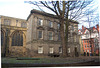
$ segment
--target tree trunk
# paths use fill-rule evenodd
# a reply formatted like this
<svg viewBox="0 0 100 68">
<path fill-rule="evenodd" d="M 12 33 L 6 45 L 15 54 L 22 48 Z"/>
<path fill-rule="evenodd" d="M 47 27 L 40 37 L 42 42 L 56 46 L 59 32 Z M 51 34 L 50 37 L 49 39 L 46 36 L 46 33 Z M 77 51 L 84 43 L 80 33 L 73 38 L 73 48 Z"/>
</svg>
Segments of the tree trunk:
<svg viewBox="0 0 100 68">
<path fill-rule="evenodd" d="M 60 29 L 61 41 L 62 49 L 63 53 L 62 51 L 62 57 L 67 57 L 67 52 L 65 40 L 64 27 L 64 21 L 60 20 L 61 24 L 62 22 Z"/>
<path fill-rule="evenodd" d="M 68 2 L 67 6 L 68 4 L 68 9 L 66 15 L 67 13 L 66 18 L 66 22 L 65 26 L 66 25 L 65 33 L 65 37 L 66 49 L 66 53 L 68 57 L 68 51 L 67 53 L 68 47 L 68 36 L 69 30 L 68 29 L 69 25 L 69 21 L 68 17 L 69 13 L 69 8 L 70 4 L 69 6 L 69 0 Z"/>
</svg>

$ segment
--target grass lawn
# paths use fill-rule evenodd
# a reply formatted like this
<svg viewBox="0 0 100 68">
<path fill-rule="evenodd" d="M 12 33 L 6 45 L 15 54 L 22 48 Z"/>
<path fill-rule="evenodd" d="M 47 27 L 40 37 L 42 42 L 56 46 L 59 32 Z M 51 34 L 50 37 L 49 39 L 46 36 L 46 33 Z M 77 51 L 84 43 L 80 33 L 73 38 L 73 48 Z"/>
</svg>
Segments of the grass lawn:
<svg viewBox="0 0 100 68">
<path fill-rule="evenodd" d="M 64 59 L 64 58 L 38 58 L 38 60 L 36 58 L 34 59 L 34 58 L 29 58 L 24 60 L 24 59 L 23 60 L 17 60 L 17 58 L 1 58 L 1 63 L 15 63 L 15 64 L 41 64 L 41 63 L 44 63 L 45 64 L 45 63 L 72 63 L 72 62 L 80 61 L 80 60 L 68 60 L 68 59 Z M 32 60 L 33 59 L 33 60 Z M 35 59 L 36 59 L 36 60 Z"/>
</svg>

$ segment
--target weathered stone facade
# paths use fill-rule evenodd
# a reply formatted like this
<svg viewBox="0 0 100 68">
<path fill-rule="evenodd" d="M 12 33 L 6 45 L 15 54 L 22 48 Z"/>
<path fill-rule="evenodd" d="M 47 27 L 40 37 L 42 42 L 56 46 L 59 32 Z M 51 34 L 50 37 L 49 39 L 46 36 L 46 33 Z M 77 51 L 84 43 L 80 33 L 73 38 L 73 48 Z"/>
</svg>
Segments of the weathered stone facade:
<svg viewBox="0 0 100 68">
<path fill-rule="evenodd" d="M 26 35 L 27 27 L 26 29 L 27 25 L 26 20 L 15 18 L 4 16 L 0 16 L 1 24 L 1 42 L 2 40 L 1 45 L 1 50 L 2 56 L 8 56 L 19 57 L 24 56 L 26 44 Z M 22 46 L 18 45 L 12 45 L 12 41 L 13 41 L 12 37 L 16 34 L 18 33 L 19 31 L 19 36 L 21 32 L 22 34 L 22 44 L 23 42 Z M 18 42 L 19 38 L 18 40 L 13 43 L 19 43 L 19 40 Z"/>
<path fill-rule="evenodd" d="M 50 48 L 52 48 L 53 51 L 52 54 L 57 54 L 61 55 L 62 53 L 61 39 L 60 41 L 59 38 L 59 28 L 58 24 L 59 22 L 57 18 L 56 17 L 56 16 L 46 13 L 35 10 L 32 10 L 30 15 L 29 16 L 27 20 L 28 22 L 27 38 L 27 43 L 26 48 L 29 52 L 27 53 L 30 53 L 29 56 L 35 57 L 48 56 L 50 52 Z M 74 56 L 77 54 L 79 54 L 80 48 L 79 48 L 78 33 L 78 23 L 74 21 L 70 21 L 69 32 L 69 38 L 68 49 L 68 53 L 69 51 L 68 55 L 73 57 Z M 38 38 L 38 33 L 39 35 L 38 31 L 42 31 L 43 33 L 43 38 L 41 39 Z M 51 40 L 49 40 L 49 32 L 53 32 L 53 39 Z M 42 23 L 43 23 L 42 25 L 38 25 L 38 23 L 39 19 L 43 20 Z M 43 48 L 41 48 L 43 52 L 42 53 L 38 53 L 39 49 L 37 48 L 41 47 Z M 50 21 L 54 22 L 52 23 L 53 27 L 50 27 L 49 25 L 49 21 Z"/>
<path fill-rule="evenodd" d="M 32 10 L 28 18 L 27 17 L 27 21 L 22 19 L 14 18 L 5 16 L 1 16 L 0 18 L 1 22 L 1 36 L 2 34 L 1 39 L 2 43 L 1 48 L 2 48 L 1 50 L 3 51 L 1 51 L 3 55 L 13 57 L 47 57 L 53 54 L 56 55 L 57 55 L 61 56 L 62 54 L 62 47 L 61 42 L 60 35 L 59 31 L 60 33 L 59 26 L 60 28 L 59 21 L 55 15 L 50 14 L 35 10 Z M 79 54 L 80 50 L 78 34 L 78 22 L 70 20 L 68 21 L 70 21 L 69 25 L 68 44 L 68 56 L 73 57 L 77 56 Z"/>
</svg>

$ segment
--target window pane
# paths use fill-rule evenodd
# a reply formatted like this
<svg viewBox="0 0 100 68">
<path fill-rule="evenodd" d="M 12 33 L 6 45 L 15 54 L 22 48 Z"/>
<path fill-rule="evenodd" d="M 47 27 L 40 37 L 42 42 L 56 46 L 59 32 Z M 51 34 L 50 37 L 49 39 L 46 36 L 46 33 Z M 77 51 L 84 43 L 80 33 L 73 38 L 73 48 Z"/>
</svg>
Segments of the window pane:
<svg viewBox="0 0 100 68">
<path fill-rule="evenodd" d="M 62 53 L 62 47 L 59 47 L 59 53 Z"/>
<path fill-rule="evenodd" d="M 70 53 L 70 48 L 68 48 L 68 53 Z"/>
<path fill-rule="evenodd" d="M 53 33 L 51 32 L 49 32 L 49 40 L 53 40 Z"/>
<path fill-rule="evenodd" d="M 60 31 L 58 34 L 58 40 L 61 40 Z"/>
<path fill-rule="evenodd" d="M 17 45 L 20 46 L 20 34 L 18 32 L 18 41 L 17 39 L 18 43 Z"/>
<path fill-rule="evenodd" d="M 10 25 L 11 21 L 12 20 L 6 19 L 4 19 L 4 24 L 6 25 Z"/>
<path fill-rule="evenodd" d="M 20 45 L 23 46 L 23 35 L 21 35 L 21 37 L 20 41 L 21 41 Z"/>
<path fill-rule="evenodd" d="M 38 47 L 38 53 L 43 53 L 43 47 Z"/>
<path fill-rule="evenodd" d="M 23 33 L 21 32 L 22 33 L 17 32 L 13 34 L 12 39 L 12 46 L 23 46 Z"/>
<path fill-rule="evenodd" d="M 50 53 L 53 53 L 53 48 L 50 48 Z"/>
<path fill-rule="evenodd" d="M 49 27 L 53 27 L 53 24 L 50 20 L 49 23 Z"/>
<path fill-rule="evenodd" d="M 58 26 L 58 29 L 60 29 L 60 24 L 56 25 Z"/>
<path fill-rule="evenodd" d="M 26 27 L 27 25 L 24 21 L 22 24 L 21 22 L 21 27 Z"/>
<path fill-rule="evenodd" d="M 1 45 L 3 45 L 4 41 L 4 34 L 1 30 Z"/>
<path fill-rule="evenodd" d="M 43 25 L 43 20 L 39 19 L 38 21 L 38 25 L 41 25 L 39 26 Z"/>
<path fill-rule="evenodd" d="M 39 31 L 38 38 L 41 39 L 42 39 L 42 31 Z"/>
</svg>

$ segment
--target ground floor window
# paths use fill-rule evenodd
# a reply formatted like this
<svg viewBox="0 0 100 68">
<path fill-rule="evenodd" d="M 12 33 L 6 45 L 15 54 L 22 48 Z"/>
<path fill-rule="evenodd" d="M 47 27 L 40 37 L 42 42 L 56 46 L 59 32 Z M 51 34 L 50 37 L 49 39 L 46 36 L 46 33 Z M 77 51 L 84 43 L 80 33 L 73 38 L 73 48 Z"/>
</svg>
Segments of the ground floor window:
<svg viewBox="0 0 100 68">
<path fill-rule="evenodd" d="M 4 39 L 4 34 L 2 30 L 1 32 L 1 44 L 3 47 Z"/>
<path fill-rule="evenodd" d="M 53 47 L 50 47 L 49 49 L 51 54 L 52 53 L 55 51 L 53 51 Z"/>
<path fill-rule="evenodd" d="M 86 51 L 89 52 L 89 50 Z"/>
<path fill-rule="evenodd" d="M 12 38 L 12 46 L 23 46 L 23 32 L 16 31 L 13 35 Z"/>
<path fill-rule="evenodd" d="M 62 47 L 59 47 L 59 53 L 62 53 Z"/>
<path fill-rule="evenodd" d="M 70 48 L 68 48 L 68 53 L 70 53 Z"/>
<path fill-rule="evenodd" d="M 38 52 L 39 54 L 43 53 L 43 47 L 41 46 L 38 47 Z"/>
</svg>

